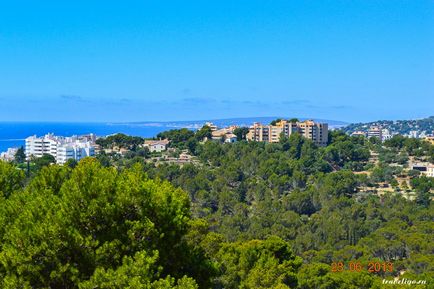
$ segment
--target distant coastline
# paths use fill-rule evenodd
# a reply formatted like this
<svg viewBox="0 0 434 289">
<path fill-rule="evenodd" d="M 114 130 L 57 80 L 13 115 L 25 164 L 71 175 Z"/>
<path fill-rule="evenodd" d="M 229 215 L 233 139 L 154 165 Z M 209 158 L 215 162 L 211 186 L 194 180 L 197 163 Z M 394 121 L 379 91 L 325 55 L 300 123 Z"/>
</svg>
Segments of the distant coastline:
<svg viewBox="0 0 434 289">
<path fill-rule="evenodd" d="M 240 126 L 249 126 L 254 122 L 261 122 L 265 124 L 279 117 L 274 116 L 268 117 L 233 118 L 225 119 L 217 119 L 184 121 L 154 121 L 132 122 L 114 122 L 96 123 L 88 122 L 84 123 L 56 122 L 0 122 L 0 152 L 6 151 L 9 147 L 19 147 L 25 144 L 25 138 L 35 134 L 39 136 L 51 133 L 64 136 L 79 135 L 93 133 L 99 136 L 104 136 L 117 133 L 123 133 L 129 135 L 145 137 L 154 137 L 160 132 L 172 129 L 186 128 L 194 130 L 200 128 L 205 122 L 210 121 L 219 126 L 239 125 Z M 328 123 L 330 127 L 340 127 L 348 124 L 341 121 L 330 120 L 314 119 L 315 121 Z M 306 118 L 299 118 L 302 120 L 308 119 Z"/>
<path fill-rule="evenodd" d="M 130 135 L 135 135 L 145 137 L 152 137 L 160 132 L 173 128 L 164 126 L 144 126 L 140 127 L 127 124 L 118 125 L 114 125 L 107 123 L 51 123 L 43 122 L 39 123 L 35 122 L 0 122 L 0 152 L 6 151 L 9 147 L 19 147 L 25 145 L 25 138 L 32 135 L 36 135 L 40 136 L 49 133 L 53 133 L 57 135 L 67 136 L 78 135 L 93 133 L 99 136 L 103 136 L 118 133 L 124 133 Z"/>
</svg>

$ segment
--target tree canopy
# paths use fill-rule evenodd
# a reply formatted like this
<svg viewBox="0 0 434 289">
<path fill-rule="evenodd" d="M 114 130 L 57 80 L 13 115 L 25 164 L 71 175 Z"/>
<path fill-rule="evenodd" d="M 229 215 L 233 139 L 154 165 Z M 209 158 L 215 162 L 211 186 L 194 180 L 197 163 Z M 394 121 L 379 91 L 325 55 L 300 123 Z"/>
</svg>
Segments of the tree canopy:
<svg viewBox="0 0 434 289">
<path fill-rule="evenodd" d="M 167 182 L 149 180 L 139 166 L 120 173 L 111 168 L 103 168 L 95 159 L 84 159 L 74 170 L 67 167 L 53 166 L 43 168 L 24 190 L 11 194 L 10 190 L 20 188 L 20 175 L 10 178 L 12 168 L 0 162 L 0 176 L 7 176 L 14 185 L 2 186 L 8 190 L 2 193 L 8 198 L 0 205 L 1 242 L 0 260 L 1 288 L 96 288 L 167 288 L 174 284 L 184 284 L 192 288 L 197 288 L 196 279 L 202 286 L 208 277 L 197 274 L 196 268 L 208 265 L 190 262 L 196 258 L 190 258 L 190 249 L 183 237 L 189 229 L 189 205 L 188 196 L 179 189 L 175 189 Z"/>
<path fill-rule="evenodd" d="M 432 257 L 434 222 L 432 195 L 434 188 L 433 179 L 411 170 L 408 163 L 415 160 L 429 161 L 432 148 L 429 143 L 397 139 L 385 144 L 332 131 L 327 147 L 319 147 L 297 133 L 281 138 L 279 143 L 246 142 L 224 143 L 202 140 L 210 132 L 206 127 L 200 131 L 174 130 L 159 135 L 173 140 L 172 153 L 190 153 L 196 161 L 177 164 L 167 161 L 155 162 L 139 149 L 125 155 L 100 153 L 96 157 L 57 166 L 50 155 L 31 161 L 31 174 L 25 176 L 23 164 L 0 162 L 0 264 L 0 288 L 313 288 L 381 288 L 381 280 L 398 277 L 423 279 L 434 283 L 434 261 Z M 393 272 L 332 272 L 332 263 L 339 261 L 344 263 L 393 262 Z"/>
</svg>

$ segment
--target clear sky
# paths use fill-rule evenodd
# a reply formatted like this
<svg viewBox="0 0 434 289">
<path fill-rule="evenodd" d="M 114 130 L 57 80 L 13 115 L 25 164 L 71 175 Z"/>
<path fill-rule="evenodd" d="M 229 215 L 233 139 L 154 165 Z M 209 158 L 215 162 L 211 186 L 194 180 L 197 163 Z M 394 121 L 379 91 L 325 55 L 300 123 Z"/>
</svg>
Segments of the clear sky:
<svg viewBox="0 0 434 289">
<path fill-rule="evenodd" d="M 383 0 L 301 1 L 281 0 L 123 1 L 47 1 L 0 1 L 0 121 L 117 121 L 180 120 L 264 116 L 310 117 L 349 121 L 416 118 L 434 115 L 434 0 Z"/>
</svg>

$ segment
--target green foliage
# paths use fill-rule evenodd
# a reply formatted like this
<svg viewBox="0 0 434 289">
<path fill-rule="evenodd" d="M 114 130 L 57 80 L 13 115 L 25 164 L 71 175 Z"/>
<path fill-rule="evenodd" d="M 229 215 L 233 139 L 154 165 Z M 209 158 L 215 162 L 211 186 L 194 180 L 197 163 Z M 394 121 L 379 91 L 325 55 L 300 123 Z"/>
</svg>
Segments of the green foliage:
<svg viewBox="0 0 434 289">
<path fill-rule="evenodd" d="M 283 120 L 284 120 L 286 119 L 279 118 L 277 119 L 276 119 L 270 122 L 270 125 L 274 126 L 278 123 Z M 293 118 L 286 120 L 291 123 L 295 123 L 300 121 L 299 120 L 298 118 Z"/>
<path fill-rule="evenodd" d="M 423 131 L 430 133 L 434 130 L 434 119 L 432 116 L 427 118 L 412 120 L 399 120 L 395 121 L 385 120 L 378 121 L 366 123 L 359 123 L 351 124 L 341 129 L 347 133 L 351 133 L 355 131 L 367 131 L 368 128 L 372 126 L 379 126 L 383 128 L 387 128 L 392 133 L 400 134 L 401 135 L 408 134 L 410 131 L 415 130 L 422 132 Z"/>
<path fill-rule="evenodd" d="M 298 274 L 298 277 L 300 281 L 298 288 L 309 289 L 360 289 L 381 288 L 378 282 L 372 274 L 365 271 L 363 272 L 331 272 L 330 265 L 319 263 L 311 263 L 313 264 L 304 265 Z"/>
<path fill-rule="evenodd" d="M 421 172 L 418 170 L 409 170 L 408 172 L 408 176 L 412 178 L 420 176 Z"/>
<path fill-rule="evenodd" d="M 54 161 L 46 157 L 33 167 L 34 173 L 26 180 L 19 165 L 0 163 L 0 190 L 4 197 L 0 205 L 0 287 L 5 288 L 308 288 L 381 288 L 381 278 L 392 278 L 405 270 L 404 276 L 432 279 L 434 268 L 432 256 L 434 224 L 432 197 L 433 178 L 421 177 L 405 167 L 408 158 L 429 159 L 433 149 L 424 142 L 397 138 L 383 146 L 377 141 L 371 142 L 362 137 L 351 137 L 341 132 L 331 131 L 328 147 L 318 147 L 297 133 L 281 138 L 280 143 L 238 142 L 232 144 L 202 141 L 211 132 L 205 127 L 195 133 L 188 130 L 173 130 L 158 136 L 171 139 L 176 154 L 187 148 L 201 162 L 178 165 L 161 162 L 157 164 L 145 159 L 148 152 L 138 148 L 124 156 L 102 153 L 98 156 L 62 166 L 48 165 Z M 332 273 L 329 264 L 337 261 L 366 263 L 373 260 L 394 262 L 394 272 L 366 273 L 348 272 Z M 398 184 L 406 193 L 408 176 L 416 200 L 404 199 L 397 190 Z M 387 185 L 394 185 L 395 192 L 374 194 Z M 121 137 L 111 144 L 135 145 Z"/>
<path fill-rule="evenodd" d="M 22 193 L 13 193 L 0 207 L 0 219 L 2 244 L 0 254 L 0 271 L 3 288 L 14 288 L 18 286 L 37 288 L 94 288 L 98 286 L 105 288 L 149 288 L 168 288 L 174 284 L 183 284 L 189 288 L 196 288 L 195 281 L 182 277 L 188 275 L 199 280 L 207 280 L 206 276 L 195 274 L 195 268 L 202 266 L 198 263 L 193 265 L 189 260 L 201 261 L 196 258 L 190 258 L 188 245 L 183 238 L 189 227 L 189 202 L 187 197 L 181 190 L 173 188 L 169 183 L 149 180 L 139 166 L 120 173 L 111 168 L 103 168 L 94 159 L 85 159 L 73 170 L 65 166 L 51 166 L 43 169 Z M 11 167 L 4 168 L 1 163 L 1 174 L 10 173 Z"/>
<path fill-rule="evenodd" d="M 37 171 L 41 170 L 43 167 L 51 165 L 56 163 L 55 157 L 49 154 L 45 154 L 41 157 L 37 158 L 33 158 L 32 161 L 34 165 L 34 170 Z"/>
<path fill-rule="evenodd" d="M 212 136 L 212 132 L 210 127 L 206 125 L 205 124 L 202 128 L 195 133 L 195 136 L 198 141 L 202 141 L 207 138 L 207 139 L 211 139 Z"/>
<path fill-rule="evenodd" d="M 17 153 L 16 151 L 14 158 L 14 161 L 19 164 L 24 163 L 26 161 L 26 157 L 25 153 L 24 148 L 22 145 L 19 149 L 18 147 Z"/>
<path fill-rule="evenodd" d="M 194 132 L 188 129 L 184 128 L 180 129 L 175 129 L 159 133 L 156 138 L 167 139 L 168 139 L 172 142 L 170 142 L 170 146 L 182 148 L 185 148 L 185 142 L 191 138 L 195 136 Z"/>
<path fill-rule="evenodd" d="M 143 144 L 144 140 L 143 138 L 135 136 L 130 136 L 120 133 L 112 135 L 111 135 L 104 138 L 98 138 L 95 142 L 103 148 L 114 148 L 112 147 L 124 148 L 132 150 L 136 150 L 139 146 Z"/>
<path fill-rule="evenodd" d="M 192 204 L 192 215 L 208 220 L 211 230 L 229 242 L 245 243 L 256 239 L 265 240 L 273 235 L 291 243 L 294 251 L 311 262 L 330 263 L 337 260 L 348 261 L 360 260 L 366 262 L 372 259 L 388 260 L 399 258 L 398 266 L 413 272 L 417 266 L 414 256 L 430 254 L 428 241 L 419 241 L 423 246 L 412 246 L 410 250 L 406 244 L 417 244 L 411 237 L 418 235 L 429 238 L 420 219 L 425 214 L 425 220 L 432 220 L 426 213 L 433 205 L 418 199 L 414 202 L 402 198 L 398 195 L 379 197 L 371 193 L 360 192 L 361 188 L 384 182 L 396 185 L 396 179 L 407 172 L 398 163 L 389 164 L 380 160 L 393 149 L 381 148 L 362 137 L 351 137 L 340 132 L 332 132 L 329 146 L 320 149 L 296 133 L 282 139 L 276 144 L 253 142 L 242 142 L 231 144 L 222 144 L 211 142 L 197 145 L 196 153 L 201 161 L 201 166 L 187 165 L 181 167 L 170 165 L 151 166 L 146 168 L 150 176 L 169 180 L 189 193 Z M 379 279 L 374 275 L 354 273 L 340 275 L 346 278 L 329 275 L 329 269 L 326 277 L 332 282 L 329 288 L 376 288 Z M 229 277 L 225 271 L 216 279 L 220 282 L 231 282 L 239 277 Z M 380 161 L 375 164 L 370 161 L 371 151 L 378 152 Z M 404 221 L 406 233 L 400 234 L 403 229 L 394 225 L 397 220 Z M 408 157 L 406 151 L 396 151 L 393 162 L 399 161 L 396 156 Z M 370 172 L 354 175 L 353 170 L 363 170 L 370 167 Z M 423 265 L 430 273 L 431 267 Z M 208 256 L 217 256 L 215 251 Z M 391 237 L 390 232 L 398 232 Z"/>
<path fill-rule="evenodd" d="M 404 147 L 404 144 L 406 139 L 404 136 L 400 135 L 395 135 L 390 139 L 385 141 L 384 144 L 386 147 L 390 147 L 400 149 Z"/>
<path fill-rule="evenodd" d="M 101 165 L 105 167 L 109 167 L 111 163 L 110 162 L 110 157 L 104 152 L 100 152 L 96 157 L 98 161 L 99 161 Z"/>
<path fill-rule="evenodd" d="M 392 182 L 394 178 L 394 176 L 399 175 L 401 174 L 402 170 L 402 168 L 398 166 L 392 166 L 384 164 L 380 164 L 380 165 L 373 168 L 372 171 L 371 176 L 370 176 L 372 181 L 375 182 Z"/>
<path fill-rule="evenodd" d="M 249 128 L 247 127 L 237 127 L 237 128 L 233 130 L 235 131 L 233 132 L 236 136 L 238 141 L 246 140 L 246 137 L 249 131 Z"/>
<path fill-rule="evenodd" d="M 125 153 L 124 158 L 128 159 L 141 158 L 146 158 L 150 156 L 150 152 L 148 148 L 137 148 L 136 150 L 132 150 Z"/>
<path fill-rule="evenodd" d="M 350 171 L 346 170 L 340 170 L 342 171 L 335 172 L 328 174 L 320 181 L 321 187 L 321 191 L 325 193 L 334 197 L 340 197 L 345 195 L 350 196 L 355 193 L 358 183 L 358 177 Z"/>
<path fill-rule="evenodd" d="M 418 178 L 414 178 L 411 180 L 411 184 L 412 188 L 416 190 L 417 194 L 416 202 L 420 205 L 424 206 L 425 207 L 429 207 L 430 204 L 433 197 L 433 195 L 430 191 L 434 189 L 434 178 L 431 178 L 423 176 Z"/>
<path fill-rule="evenodd" d="M 276 119 L 270 122 L 270 125 L 274 126 L 279 122 L 283 120 L 284 119 L 279 118 L 277 119 Z"/>
<path fill-rule="evenodd" d="M 0 196 L 7 198 L 14 192 L 19 190 L 23 187 L 24 183 L 24 173 L 20 170 L 11 164 L 1 161 L 0 162 Z"/>
<path fill-rule="evenodd" d="M 350 137 L 342 132 L 340 131 L 331 131 L 329 134 L 329 145 L 325 148 L 324 153 L 324 157 L 331 165 L 334 169 L 338 169 L 343 168 L 352 170 L 356 171 L 360 171 L 364 169 L 370 156 L 370 152 L 366 140 L 362 137 Z"/>
<path fill-rule="evenodd" d="M 125 256 L 121 265 L 115 269 L 105 269 L 100 267 L 96 269 L 90 280 L 80 283 L 79 288 L 83 289 L 104 288 L 108 289 L 117 288 L 121 289 L 125 288 L 134 289 L 147 289 L 149 288 L 154 289 L 164 288 L 195 289 L 199 288 L 194 280 L 185 276 L 179 279 L 175 283 L 175 278 L 169 276 L 163 279 L 158 279 L 160 274 L 157 265 L 158 251 L 154 251 L 152 256 L 150 256 L 144 251 L 135 253 L 134 257 Z"/>
<path fill-rule="evenodd" d="M 70 158 L 72 159 L 68 159 L 65 164 L 67 166 L 71 168 L 75 168 L 76 167 L 78 163 L 77 160 Z"/>
<path fill-rule="evenodd" d="M 289 244 L 278 238 L 274 237 L 262 241 L 256 240 L 252 240 L 248 242 L 227 244 L 223 245 L 216 257 L 221 266 L 222 277 L 218 278 L 216 287 L 223 288 L 294 288 L 297 284 L 297 280 L 296 273 L 301 264 L 301 258 L 295 256 L 290 248 Z"/>
</svg>

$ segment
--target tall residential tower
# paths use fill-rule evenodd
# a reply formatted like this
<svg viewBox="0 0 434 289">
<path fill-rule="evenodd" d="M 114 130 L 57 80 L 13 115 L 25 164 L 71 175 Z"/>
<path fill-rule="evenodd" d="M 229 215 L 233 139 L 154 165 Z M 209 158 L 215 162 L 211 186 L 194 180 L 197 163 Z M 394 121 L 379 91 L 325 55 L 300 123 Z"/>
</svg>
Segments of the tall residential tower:
<svg viewBox="0 0 434 289">
<path fill-rule="evenodd" d="M 34 157 L 41 157 L 45 154 L 52 155 L 58 164 L 64 164 L 69 159 L 79 160 L 86 157 L 95 155 L 95 137 L 93 134 L 82 136 L 63 137 L 49 134 L 38 138 L 36 135 L 26 138 L 25 152 L 27 159 Z"/>
<path fill-rule="evenodd" d="M 284 120 L 280 120 L 280 121 L 273 125 L 263 125 L 259 123 L 255 123 L 249 128 L 249 132 L 247 135 L 247 140 L 252 141 L 261 141 L 274 143 L 279 142 L 281 134 L 282 134 L 288 137 L 293 133 L 296 132 L 300 134 L 304 137 L 311 140 L 319 146 L 326 146 L 328 141 L 328 123 L 317 123 L 311 120 L 307 120 L 303 122 L 292 122 Z"/>
</svg>

